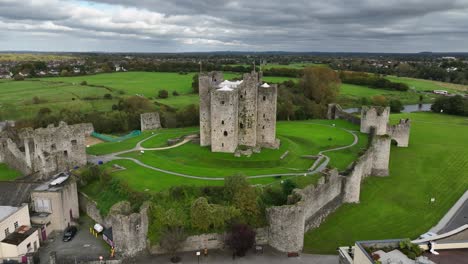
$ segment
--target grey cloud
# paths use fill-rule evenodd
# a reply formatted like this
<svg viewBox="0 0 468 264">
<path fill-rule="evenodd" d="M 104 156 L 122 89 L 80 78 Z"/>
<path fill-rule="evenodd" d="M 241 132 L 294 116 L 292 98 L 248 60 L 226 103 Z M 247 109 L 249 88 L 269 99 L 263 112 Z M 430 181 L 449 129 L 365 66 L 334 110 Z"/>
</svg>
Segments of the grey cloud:
<svg viewBox="0 0 468 264">
<path fill-rule="evenodd" d="M 82 2 L 58 0 L 32 0 L 24 1 L 0 0 L 0 34 L 7 36 L 16 36 L 18 39 L 0 43 L 0 49 L 15 49 L 14 47 L 38 42 L 28 40 L 28 32 L 49 33 L 56 35 L 57 47 L 62 43 L 70 50 L 173 51 L 246 50 L 335 51 L 395 51 L 408 52 L 426 50 L 448 51 L 465 49 L 464 45 L 468 40 L 468 31 L 464 28 L 468 23 L 468 0 L 385 0 L 333 0 L 323 1 L 299 0 L 287 2 L 283 0 L 240 0 L 234 1 L 200 0 L 195 1 L 185 0 L 93 0 L 93 2 Z M 443 43 L 441 38 L 454 37 L 460 42 Z M 46 41 L 38 36 L 31 35 L 29 40 Z M 75 39 L 75 42 L 65 41 L 64 38 Z M 100 42 L 106 44 L 96 50 Z M 17 43 L 24 40 L 28 43 Z"/>
</svg>

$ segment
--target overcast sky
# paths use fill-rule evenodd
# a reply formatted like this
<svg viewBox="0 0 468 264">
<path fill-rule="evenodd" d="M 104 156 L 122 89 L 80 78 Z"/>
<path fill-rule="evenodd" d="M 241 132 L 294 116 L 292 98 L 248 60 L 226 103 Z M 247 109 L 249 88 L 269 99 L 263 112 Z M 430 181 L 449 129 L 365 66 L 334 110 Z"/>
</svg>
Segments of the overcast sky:
<svg viewBox="0 0 468 264">
<path fill-rule="evenodd" d="M 468 51 L 468 0 L 242 0 L 105 0 L 83 1 L 51 0 L 0 0 L 0 50 L 67 51 L 149 52 L 225 51 L 327 51 L 350 52 L 405 52 L 438 51 L 445 52 Z"/>
</svg>

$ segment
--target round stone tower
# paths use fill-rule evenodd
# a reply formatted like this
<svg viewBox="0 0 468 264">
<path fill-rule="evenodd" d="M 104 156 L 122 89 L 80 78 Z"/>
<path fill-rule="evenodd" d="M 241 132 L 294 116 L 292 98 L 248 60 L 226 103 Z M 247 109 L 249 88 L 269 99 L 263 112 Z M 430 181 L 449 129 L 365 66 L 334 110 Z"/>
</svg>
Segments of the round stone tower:
<svg viewBox="0 0 468 264">
<path fill-rule="evenodd" d="M 387 134 L 387 127 L 389 119 L 390 111 L 390 107 L 386 107 L 370 106 L 372 107 L 363 106 L 361 112 L 361 122 L 360 131 L 363 133 L 371 133 L 371 131 L 374 131 L 375 135 L 383 135 Z"/>
</svg>

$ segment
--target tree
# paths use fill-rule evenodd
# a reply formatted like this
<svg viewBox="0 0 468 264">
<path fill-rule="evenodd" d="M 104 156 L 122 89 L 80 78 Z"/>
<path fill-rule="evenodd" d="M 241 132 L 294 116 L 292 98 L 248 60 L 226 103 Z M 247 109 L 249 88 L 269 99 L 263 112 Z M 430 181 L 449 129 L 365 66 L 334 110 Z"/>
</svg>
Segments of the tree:
<svg viewBox="0 0 468 264">
<path fill-rule="evenodd" d="M 393 113 L 400 113 L 404 108 L 404 107 L 401 101 L 396 99 L 393 99 L 389 101 L 390 111 Z"/>
<path fill-rule="evenodd" d="M 337 73 L 333 70 L 328 68 L 322 67 L 310 67 L 304 69 L 304 73 L 302 78 L 300 82 L 300 85 L 306 97 L 318 103 L 322 104 L 326 104 L 330 103 L 335 100 L 339 93 L 339 89 L 341 82 Z"/>
<path fill-rule="evenodd" d="M 197 94 L 199 93 L 199 76 L 200 75 L 196 74 L 192 77 L 192 83 L 191 85 L 194 93 Z"/>
<path fill-rule="evenodd" d="M 255 188 L 249 186 L 238 190 L 235 194 L 233 198 L 233 205 L 240 210 L 244 222 L 251 224 L 257 224 L 258 217 L 261 213 L 257 202 L 257 194 Z"/>
<path fill-rule="evenodd" d="M 209 229 L 210 225 L 208 219 L 210 212 L 210 206 L 208 203 L 207 199 L 203 197 L 200 197 L 194 201 L 191 206 L 191 214 L 190 212 L 191 219 L 191 223 L 193 228 L 198 229 L 202 231 L 206 231 Z"/>
<path fill-rule="evenodd" d="M 229 237 L 227 241 L 228 245 L 233 249 L 235 254 L 240 257 L 245 256 L 246 252 L 251 248 L 252 248 L 255 242 L 255 236 L 256 234 L 254 230 L 247 225 L 243 224 L 236 224 L 232 226 L 231 231 Z"/>
<path fill-rule="evenodd" d="M 237 175 L 230 176 L 226 178 L 225 177 L 224 186 L 224 191 L 225 199 L 229 201 L 232 201 L 235 195 L 243 189 L 246 189 L 250 187 L 245 177 L 246 176 L 244 176 L 240 174 L 235 174 Z"/>
<path fill-rule="evenodd" d="M 168 95 L 168 91 L 163 89 L 164 90 L 160 90 L 158 93 L 158 97 L 163 99 L 168 98 L 169 94 Z"/>
<path fill-rule="evenodd" d="M 371 100 L 372 100 L 372 104 L 378 106 L 387 106 L 387 98 L 386 100 L 385 96 L 380 95 L 376 95 L 374 96 L 373 96 Z"/>
<path fill-rule="evenodd" d="M 171 256 L 171 262 L 174 263 L 180 262 L 181 258 L 177 255 L 177 251 L 181 248 L 183 242 L 186 240 L 187 236 L 183 228 L 184 227 L 168 227 L 163 231 L 160 242 L 160 246 L 168 252 Z"/>
</svg>

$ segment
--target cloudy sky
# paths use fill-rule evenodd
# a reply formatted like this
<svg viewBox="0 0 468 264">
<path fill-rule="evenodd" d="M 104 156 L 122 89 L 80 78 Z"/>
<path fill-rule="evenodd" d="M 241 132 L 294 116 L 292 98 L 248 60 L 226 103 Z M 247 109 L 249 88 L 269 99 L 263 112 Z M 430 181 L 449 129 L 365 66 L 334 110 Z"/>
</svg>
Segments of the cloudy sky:
<svg viewBox="0 0 468 264">
<path fill-rule="evenodd" d="M 468 0 L 242 0 L 101 0 L 85 1 L 63 0 L 0 0 L 0 50 L 69 51 L 150 52 L 176 52 L 229 50 L 234 51 L 318 51 L 373 52 L 468 51 Z"/>
</svg>

